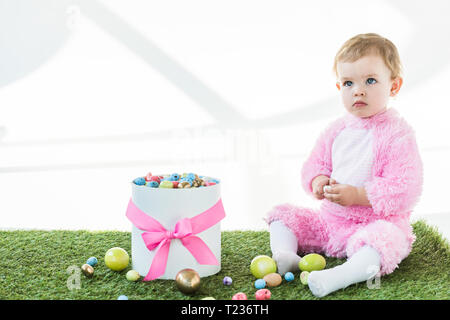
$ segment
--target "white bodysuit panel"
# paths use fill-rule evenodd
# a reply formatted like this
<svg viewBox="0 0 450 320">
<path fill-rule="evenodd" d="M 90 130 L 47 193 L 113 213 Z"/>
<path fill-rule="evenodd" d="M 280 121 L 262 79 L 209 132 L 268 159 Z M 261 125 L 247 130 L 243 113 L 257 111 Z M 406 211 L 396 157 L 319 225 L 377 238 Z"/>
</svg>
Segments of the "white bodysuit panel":
<svg viewBox="0 0 450 320">
<path fill-rule="evenodd" d="M 371 170 L 373 162 L 373 134 L 371 129 L 364 129 L 344 128 L 335 139 L 332 146 L 332 172 L 331 177 L 341 184 L 348 184 L 357 187 L 361 187 L 371 176 Z"/>
</svg>

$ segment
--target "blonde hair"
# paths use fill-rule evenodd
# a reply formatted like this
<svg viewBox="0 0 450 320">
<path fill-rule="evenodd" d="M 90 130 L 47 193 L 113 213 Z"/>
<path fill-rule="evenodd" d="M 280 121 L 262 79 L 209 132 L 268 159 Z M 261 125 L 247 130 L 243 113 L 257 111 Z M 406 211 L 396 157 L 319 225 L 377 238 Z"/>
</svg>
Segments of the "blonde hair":
<svg viewBox="0 0 450 320">
<path fill-rule="evenodd" d="M 397 48 L 391 41 L 375 33 L 368 33 L 364 34 L 359 34 L 346 41 L 338 51 L 334 60 L 333 70 L 336 76 L 338 76 L 337 69 L 337 62 L 353 62 L 365 56 L 376 54 L 382 58 L 385 64 L 391 72 L 391 79 L 394 79 L 402 75 L 402 67 Z"/>
</svg>

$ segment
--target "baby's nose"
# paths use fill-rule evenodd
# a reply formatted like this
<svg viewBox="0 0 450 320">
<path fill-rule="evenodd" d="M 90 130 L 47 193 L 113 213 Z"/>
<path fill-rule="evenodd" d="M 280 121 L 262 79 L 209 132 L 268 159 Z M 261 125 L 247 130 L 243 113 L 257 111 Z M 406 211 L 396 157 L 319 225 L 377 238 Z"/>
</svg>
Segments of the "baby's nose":
<svg viewBox="0 0 450 320">
<path fill-rule="evenodd" d="M 361 88 L 355 88 L 353 94 L 355 96 L 363 96 L 365 95 L 365 91 Z"/>
</svg>

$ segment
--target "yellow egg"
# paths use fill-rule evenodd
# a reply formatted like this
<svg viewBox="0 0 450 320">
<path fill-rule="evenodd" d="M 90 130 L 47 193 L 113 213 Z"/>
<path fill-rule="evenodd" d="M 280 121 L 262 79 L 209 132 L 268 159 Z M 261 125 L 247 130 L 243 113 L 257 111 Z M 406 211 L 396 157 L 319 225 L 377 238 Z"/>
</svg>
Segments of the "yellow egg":
<svg viewBox="0 0 450 320">
<path fill-rule="evenodd" d="M 123 249 L 119 247 L 115 247 L 108 250 L 105 255 L 105 263 L 107 267 L 114 271 L 120 271 L 124 269 L 128 266 L 129 262 L 129 256 L 127 252 Z"/>
<path fill-rule="evenodd" d="M 140 277 L 139 273 L 137 271 L 133 270 L 129 270 L 126 275 L 127 280 L 132 281 L 137 281 Z"/>
<path fill-rule="evenodd" d="M 324 257 L 319 254 L 313 253 L 306 255 L 299 261 L 298 265 L 300 270 L 305 271 L 311 272 L 312 271 L 318 271 L 324 269 L 326 265 L 326 261 Z"/>
</svg>

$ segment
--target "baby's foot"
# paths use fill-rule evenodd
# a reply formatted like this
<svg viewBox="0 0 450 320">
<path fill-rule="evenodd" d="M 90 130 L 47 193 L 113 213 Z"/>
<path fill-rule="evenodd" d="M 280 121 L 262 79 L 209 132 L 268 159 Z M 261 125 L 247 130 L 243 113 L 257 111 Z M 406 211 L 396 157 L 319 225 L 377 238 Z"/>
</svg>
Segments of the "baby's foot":
<svg viewBox="0 0 450 320">
<path fill-rule="evenodd" d="M 292 252 L 286 251 L 278 251 L 280 252 L 275 252 L 272 257 L 275 261 L 277 265 L 278 273 L 282 275 L 283 275 L 287 272 L 291 272 L 298 271 L 298 264 L 301 259 L 298 255 Z"/>
<path fill-rule="evenodd" d="M 311 272 L 308 277 L 308 285 L 313 295 L 320 298 L 325 296 L 339 289 L 345 288 L 349 284 L 346 280 L 346 276 L 343 272 L 339 266 L 334 268 Z"/>
</svg>

